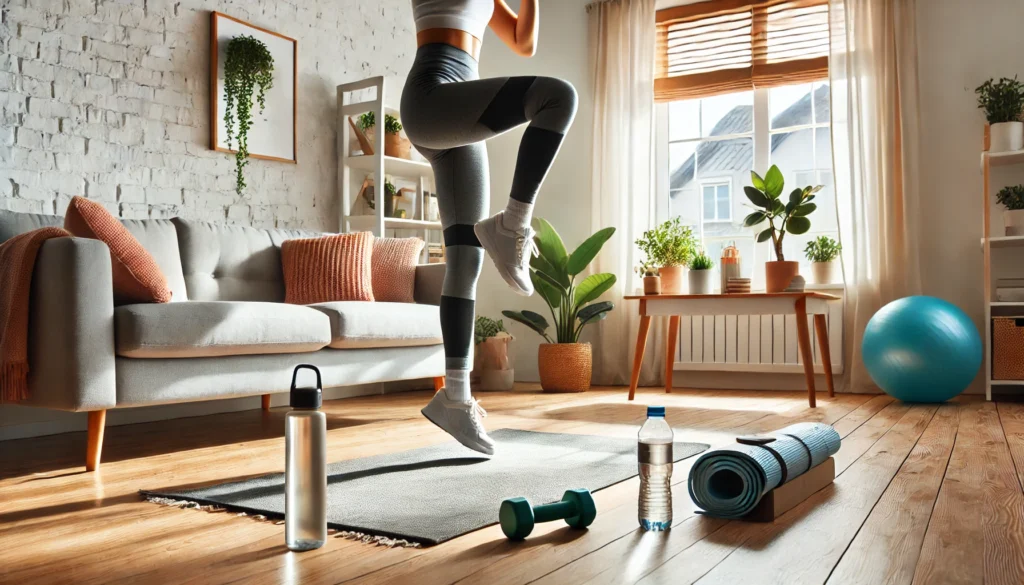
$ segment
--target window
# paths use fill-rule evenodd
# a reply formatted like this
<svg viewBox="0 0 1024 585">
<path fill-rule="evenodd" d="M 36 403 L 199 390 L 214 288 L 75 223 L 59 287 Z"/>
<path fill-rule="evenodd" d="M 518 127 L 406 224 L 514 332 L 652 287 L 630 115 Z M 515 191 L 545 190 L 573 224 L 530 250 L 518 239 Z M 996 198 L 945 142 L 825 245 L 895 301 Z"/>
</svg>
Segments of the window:
<svg viewBox="0 0 1024 585">
<path fill-rule="evenodd" d="M 770 242 L 755 243 L 757 229 L 743 227 L 743 219 L 750 211 L 742 188 L 750 183 L 750 170 L 763 174 L 772 164 L 777 164 L 784 174 L 788 193 L 794 186 L 825 185 L 816 198 L 817 210 L 810 216 L 812 227 L 808 233 L 800 235 L 787 234 L 784 241 L 785 259 L 802 261 L 804 275 L 811 272 L 802 251 L 808 241 L 822 234 L 838 239 L 829 124 L 829 84 L 823 80 L 814 82 L 723 94 L 709 97 L 669 102 L 657 106 L 660 198 L 657 207 L 662 220 L 679 215 L 692 228 L 708 254 L 717 260 L 726 246 L 733 244 L 740 250 L 743 275 L 752 279 L 755 290 L 764 286 L 763 262 L 775 259 Z"/>
</svg>

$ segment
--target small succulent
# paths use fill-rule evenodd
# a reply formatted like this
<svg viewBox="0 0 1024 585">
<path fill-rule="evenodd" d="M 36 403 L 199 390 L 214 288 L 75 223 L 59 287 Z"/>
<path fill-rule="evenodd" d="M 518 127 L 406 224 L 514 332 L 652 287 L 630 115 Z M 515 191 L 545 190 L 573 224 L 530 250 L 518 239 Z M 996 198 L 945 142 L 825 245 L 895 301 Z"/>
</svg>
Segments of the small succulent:
<svg viewBox="0 0 1024 585">
<path fill-rule="evenodd" d="M 713 268 L 714 264 L 713 260 L 702 249 L 694 255 L 689 264 L 690 270 L 709 270 Z"/>
</svg>

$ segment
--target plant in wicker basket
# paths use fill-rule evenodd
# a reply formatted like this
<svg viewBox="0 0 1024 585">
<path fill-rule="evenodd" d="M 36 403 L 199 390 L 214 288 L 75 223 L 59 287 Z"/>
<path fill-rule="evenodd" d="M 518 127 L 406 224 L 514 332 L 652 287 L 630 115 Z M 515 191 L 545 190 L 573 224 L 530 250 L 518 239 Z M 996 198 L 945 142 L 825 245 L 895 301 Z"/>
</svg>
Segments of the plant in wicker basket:
<svg viewBox="0 0 1024 585">
<path fill-rule="evenodd" d="M 600 251 L 604 244 L 615 232 L 615 228 L 605 228 L 590 236 L 570 254 L 556 230 L 546 220 L 538 218 L 534 222 L 537 232 L 535 237 L 538 253 L 531 261 L 531 279 L 539 295 L 548 306 L 553 320 L 554 337 L 548 334 L 552 326 L 544 316 L 532 311 L 502 311 L 503 315 L 528 327 L 543 337 L 548 342 L 540 346 L 539 367 L 542 387 L 547 391 L 582 391 L 589 388 L 591 371 L 591 345 L 578 343 L 583 327 L 604 320 L 615 306 L 609 301 L 596 301 L 616 283 L 616 275 L 608 273 L 592 274 L 577 282 L 577 277 L 584 272 Z"/>
</svg>

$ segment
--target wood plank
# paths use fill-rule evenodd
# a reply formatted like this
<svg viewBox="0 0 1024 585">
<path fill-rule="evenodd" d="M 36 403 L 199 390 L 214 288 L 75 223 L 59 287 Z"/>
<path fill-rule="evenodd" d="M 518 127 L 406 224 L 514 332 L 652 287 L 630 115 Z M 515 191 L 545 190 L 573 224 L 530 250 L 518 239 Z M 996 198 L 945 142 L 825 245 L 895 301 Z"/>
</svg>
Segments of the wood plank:
<svg viewBox="0 0 1024 585">
<path fill-rule="evenodd" d="M 828 584 L 852 584 L 875 585 L 883 583 L 908 583 L 912 581 L 927 526 L 953 448 L 959 422 L 959 405 L 949 404 L 939 407 L 930 424 L 880 499 L 828 580 Z"/>
<path fill-rule="evenodd" d="M 1024 498 L 995 404 L 986 402 L 964 405 L 962 409 L 956 443 L 926 533 L 913 583 L 922 585 L 963 583 L 1018 584 L 1024 582 L 1024 536 L 1021 525 L 1024 514 Z M 1015 433 L 1019 430 L 1015 416 L 1008 416 L 1007 424 Z M 1008 415 L 1016 409 L 1007 408 Z"/>
</svg>

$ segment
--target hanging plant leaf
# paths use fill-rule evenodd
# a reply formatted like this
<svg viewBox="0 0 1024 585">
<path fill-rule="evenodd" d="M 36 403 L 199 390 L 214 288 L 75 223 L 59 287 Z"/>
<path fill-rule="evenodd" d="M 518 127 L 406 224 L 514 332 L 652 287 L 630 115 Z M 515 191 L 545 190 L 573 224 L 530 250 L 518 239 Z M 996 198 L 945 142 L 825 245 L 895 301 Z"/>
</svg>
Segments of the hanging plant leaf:
<svg viewBox="0 0 1024 585">
<path fill-rule="evenodd" d="M 237 122 L 236 175 L 236 192 L 241 194 L 246 185 L 243 171 L 248 162 L 248 133 L 252 125 L 252 109 L 254 93 L 261 113 L 265 110 L 265 95 L 273 86 L 274 62 L 269 50 L 263 42 L 251 36 L 242 35 L 232 39 L 228 45 L 225 63 L 225 82 L 224 86 L 226 141 L 230 150 L 235 139 Z"/>
</svg>

